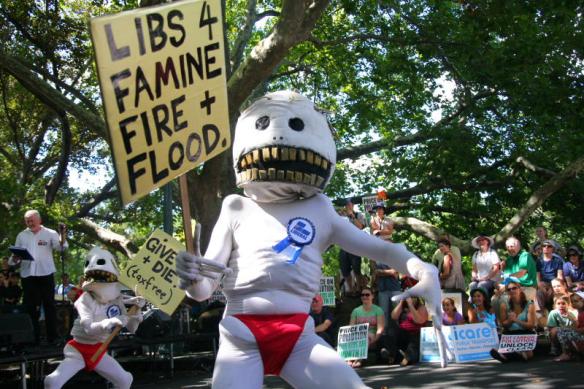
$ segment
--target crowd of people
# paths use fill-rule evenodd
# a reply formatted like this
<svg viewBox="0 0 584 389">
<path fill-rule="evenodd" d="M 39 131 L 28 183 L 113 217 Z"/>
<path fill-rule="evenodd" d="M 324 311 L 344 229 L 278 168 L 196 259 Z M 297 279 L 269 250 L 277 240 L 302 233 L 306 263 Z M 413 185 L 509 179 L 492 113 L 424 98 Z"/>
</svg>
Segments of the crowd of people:
<svg viewBox="0 0 584 389">
<path fill-rule="evenodd" d="M 462 313 L 457 309 L 455 301 L 449 297 L 443 299 L 443 325 L 456 325 L 486 322 L 503 334 L 538 334 L 549 340 L 551 356 L 557 361 L 566 361 L 584 353 L 584 265 L 582 248 L 576 244 L 564 248 L 555 240 L 549 238 L 545 227 L 537 227 L 535 242 L 525 248 L 517 237 L 510 237 L 505 242 L 505 255 L 496 250 L 493 238 L 485 234 L 479 234 L 470 241 L 476 251 L 471 255 L 472 268 L 468 285 L 463 271 L 461 251 L 446 238 L 439 239 L 431 262 L 437 266 L 442 290 L 446 293 L 461 293 Z M 361 258 L 352 258 L 349 267 L 346 254 L 339 257 L 343 278 L 341 284 L 355 296 L 360 296 L 362 304 L 353 310 L 349 323 L 334 323 L 334 316 L 329 311 L 327 325 L 327 339 L 335 338 L 332 329 L 337 325 L 369 323 L 369 349 L 379 359 L 403 365 L 416 363 L 419 358 L 420 328 L 429 325 L 428 314 L 421 299 L 407 299 L 397 303 L 392 302 L 391 297 L 402 292 L 413 281 L 384 265 L 375 263 L 372 257 L 371 284 L 359 290 L 359 284 L 356 280 L 365 278 L 360 269 Z M 377 204 L 372 210 L 368 225 L 370 233 L 391 242 L 394 225 L 386 215 L 384 204 Z M 533 351 L 505 354 L 493 349 L 490 355 L 504 363 L 514 359 L 527 360 L 532 359 Z M 353 204 L 349 199 L 342 214 L 360 218 L 359 228 L 364 230 L 363 216 L 353 210 Z M 349 268 L 359 267 L 349 280 L 346 276 Z M 365 361 L 355 360 L 348 363 L 354 367 L 360 367 Z"/>
<path fill-rule="evenodd" d="M 549 336 L 552 354 L 557 361 L 567 361 L 584 351 L 584 265 L 582 248 L 575 244 L 565 249 L 556 241 L 548 237 L 546 228 L 538 227 L 536 231 L 537 240 L 525 250 L 518 238 L 512 237 L 505 241 L 506 255 L 502 260 L 490 236 L 479 234 L 470 243 L 476 250 L 472 255 L 472 267 L 470 283 L 466 286 L 460 249 L 445 238 L 438 240 L 436 250 L 431 260 L 437 266 L 443 291 L 462 294 L 462 312 L 458 311 L 453 298 L 445 298 L 442 303 L 444 314 L 442 320 L 444 325 L 486 322 L 497 326 L 504 333 L 519 333 L 539 331 Z M 369 346 L 376 356 L 389 362 L 404 365 L 415 363 L 419 360 L 420 329 L 429 324 L 427 311 L 421 298 L 410 298 L 397 303 L 391 298 L 416 282 L 384 264 L 372 262 L 370 279 L 361 273 L 361 257 L 342 251 L 339 259 L 345 296 L 359 298 L 362 304 L 353 310 L 348 323 L 337 323 L 331 309 L 323 305 L 320 295 L 314 297 L 310 310 L 317 331 L 330 345 L 335 345 L 335 330 L 339 325 L 369 323 Z M 64 273 L 60 284 L 55 286 L 53 252 L 67 249 L 66 235 L 44 227 L 39 212 L 31 209 L 24 217 L 27 228 L 18 235 L 15 245 L 25 248 L 35 257 L 35 261 L 25 261 L 13 255 L 2 259 L 0 275 L 0 302 L 3 307 L 21 305 L 32 318 L 36 342 L 40 340 L 39 319 L 40 311 L 44 312 L 48 343 L 56 341 L 55 295 L 72 302 L 76 297 L 76 289 Z M 394 224 L 385 214 L 386 210 L 382 203 L 374 205 L 369 221 L 362 213 L 355 211 L 351 199 L 347 201 L 340 213 L 361 230 L 367 228 L 371 234 L 388 241 L 392 240 Z M 511 356 L 492 351 L 493 357 L 506 363 Z M 532 353 L 526 351 L 518 356 L 526 360 L 531 359 Z M 350 361 L 351 366 L 360 367 L 364 361 Z"/>
</svg>

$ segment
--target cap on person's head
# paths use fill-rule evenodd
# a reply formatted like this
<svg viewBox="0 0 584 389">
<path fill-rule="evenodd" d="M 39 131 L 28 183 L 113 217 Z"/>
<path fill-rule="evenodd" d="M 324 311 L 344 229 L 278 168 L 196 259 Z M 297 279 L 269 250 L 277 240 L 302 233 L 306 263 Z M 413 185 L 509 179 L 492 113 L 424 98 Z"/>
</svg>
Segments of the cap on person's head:
<svg viewBox="0 0 584 389">
<path fill-rule="evenodd" d="M 344 200 L 344 204 L 345 206 L 350 205 L 354 205 L 354 203 L 352 199 L 353 198 L 348 198 Z"/>
<path fill-rule="evenodd" d="M 573 293 L 577 294 L 580 298 L 584 299 L 584 291 L 577 291 Z"/>
<path fill-rule="evenodd" d="M 494 245 L 494 241 L 491 237 L 484 234 L 480 234 L 474 238 L 473 239 L 471 242 L 472 247 L 478 249 L 480 248 L 479 241 L 484 239 L 488 240 L 489 244 L 489 248 L 490 247 Z"/>
<path fill-rule="evenodd" d="M 476 292 L 480 292 L 486 300 L 487 299 L 489 298 L 489 295 L 487 291 L 482 287 L 477 287 L 472 289 L 471 288 L 469 295 L 470 295 L 469 300 L 469 302 L 472 302 L 472 295 Z"/>
<path fill-rule="evenodd" d="M 545 246 L 550 246 L 554 248 L 555 248 L 555 245 L 553 241 L 551 240 L 544 240 L 542 243 L 542 247 Z"/>
<path fill-rule="evenodd" d="M 582 252 L 578 246 L 574 245 L 571 246 L 567 248 L 569 249 L 566 250 L 567 254 L 567 256 L 571 256 L 569 255 L 574 254 L 578 255 L 578 257 L 582 257 Z"/>
</svg>

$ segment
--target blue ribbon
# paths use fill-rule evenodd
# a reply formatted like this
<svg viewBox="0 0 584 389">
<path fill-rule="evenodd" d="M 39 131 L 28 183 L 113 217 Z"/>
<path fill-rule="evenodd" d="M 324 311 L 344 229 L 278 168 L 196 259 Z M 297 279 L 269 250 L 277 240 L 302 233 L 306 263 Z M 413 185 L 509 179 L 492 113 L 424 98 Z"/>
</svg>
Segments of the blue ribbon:
<svg viewBox="0 0 584 389">
<path fill-rule="evenodd" d="M 289 253 L 290 258 L 286 262 L 290 264 L 295 264 L 299 258 L 302 252 L 304 246 L 311 243 L 314 238 L 314 225 L 307 219 L 303 218 L 295 218 L 289 221 L 288 226 L 287 236 L 271 248 L 277 253 L 280 253 L 290 247 L 291 254 Z M 301 233 L 296 232 L 300 237 L 303 233 L 309 235 L 303 235 L 309 237 L 308 241 L 304 242 L 300 242 L 292 237 L 295 231 L 290 231 L 292 223 L 300 219 L 304 222 L 299 222 L 293 230 L 295 230 L 298 228 L 303 229 L 303 226 L 308 223 L 311 227 L 312 233 L 305 231 L 299 232 Z"/>
</svg>

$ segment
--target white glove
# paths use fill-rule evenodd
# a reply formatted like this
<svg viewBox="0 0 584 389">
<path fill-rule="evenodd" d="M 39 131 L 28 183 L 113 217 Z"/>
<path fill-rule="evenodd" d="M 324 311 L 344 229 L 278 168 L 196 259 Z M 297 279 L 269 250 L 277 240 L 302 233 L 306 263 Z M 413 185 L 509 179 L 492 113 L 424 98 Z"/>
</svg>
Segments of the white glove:
<svg viewBox="0 0 584 389">
<path fill-rule="evenodd" d="M 128 321 L 128 317 L 124 315 L 120 315 L 115 317 L 107 319 L 101 320 L 100 324 L 103 330 L 111 330 L 117 326 L 125 327 L 126 326 Z"/>
<path fill-rule="evenodd" d="M 442 368 L 447 366 L 447 353 L 452 354 L 446 343 L 445 338 L 441 330 L 442 326 L 442 303 L 441 305 L 442 296 L 440 286 L 438 269 L 434 266 L 424 262 L 420 261 L 415 265 L 416 269 L 412 272 L 412 276 L 418 280 L 418 283 L 413 287 L 405 291 L 401 294 L 393 297 L 392 300 L 395 302 L 414 296 L 422 297 L 425 301 L 426 306 L 432 315 L 433 325 L 436 331 Z"/>
<path fill-rule="evenodd" d="M 136 297 L 125 298 L 123 301 L 125 305 L 134 305 L 139 307 L 140 309 L 144 307 L 146 303 L 146 299 L 144 297 L 140 296 L 134 296 Z"/>
<path fill-rule="evenodd" d="M 225 273 L 230 273 L 231 269 L 220 263 L 205 259 L 200 256 L 195 255 L 182 251 L 176 257 L 176 272 L 181 280 L 179 287 L 182 289 L 186 289 L 193 282 L 198 282 L 203 281 L 204 277 L 216 280 L 220 278 Z"/>
</svg>

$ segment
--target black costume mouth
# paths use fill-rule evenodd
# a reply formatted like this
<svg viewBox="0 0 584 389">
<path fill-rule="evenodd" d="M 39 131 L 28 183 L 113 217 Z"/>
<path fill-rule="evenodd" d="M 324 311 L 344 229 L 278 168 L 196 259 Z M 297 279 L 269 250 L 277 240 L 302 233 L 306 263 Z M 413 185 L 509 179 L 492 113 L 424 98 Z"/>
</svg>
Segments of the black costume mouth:
<svg viewBox="0 0 584 389">
<path fill-rule="evenodd" d="M 84 274 L 85 281 L 89 283 L 93 282 L 102 283 L 108 283 L 117 282 L 117 276 L 114 274 L 106 271 L 100 270 L 87 270 Z"/>
<path fill-rule="evenodd" d="M 268 182 L 273 181 L 290 182 L 309 185 L 323 189 L 331 172 L 331 163 L 325 158 L 314 151 L 302 148 L 296 148 L 288 146 L 272 145 L 253 150 L 239 157 L 236 168 L 236 172 L 239 182 L 260 181 L 264 181 Z"/>
</svg>

